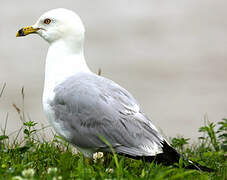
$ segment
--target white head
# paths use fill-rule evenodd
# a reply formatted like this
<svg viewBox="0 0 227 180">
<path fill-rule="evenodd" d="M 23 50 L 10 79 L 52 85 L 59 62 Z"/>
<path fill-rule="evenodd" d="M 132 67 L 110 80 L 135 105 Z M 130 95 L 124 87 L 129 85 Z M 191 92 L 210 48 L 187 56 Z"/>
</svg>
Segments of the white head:
<svg viewBox="0 0 227 180">
<path fill-rule="evenodd" d="M 61 8 L 57 8 L 59 9 L 54 9 L 47 12 L 42 15 L 34 25 L 27 27 L 23 28 L 17 32 L 17 37 L 20 36 L 24 36 L 32 33 L 36 33 L 38 34 L 50 44 L 54 43 L 58 41 L 62 41 L 67 44 L 68 43 L 74 43 L 74 45 L 79 46 L 83 46 L 84 37 L 85 29 L 83 24 L 79 16 L 75 13 L 73 11 Z"/>
<path fill-rule="evenodd" d="M 42 15 L 33 27 L 34 28 L 39 28 L 39 31 L 36 32 L 47 41 L 51 43 L 60 39 L 70 38 L 75 37 L 80 39 L 84 37 L 84 33 L 85 31 L 84 26 L 79 16 L 72 11 L 66 9 L 61 8 L 57 9 L 51 10 Z"/>
</svg>

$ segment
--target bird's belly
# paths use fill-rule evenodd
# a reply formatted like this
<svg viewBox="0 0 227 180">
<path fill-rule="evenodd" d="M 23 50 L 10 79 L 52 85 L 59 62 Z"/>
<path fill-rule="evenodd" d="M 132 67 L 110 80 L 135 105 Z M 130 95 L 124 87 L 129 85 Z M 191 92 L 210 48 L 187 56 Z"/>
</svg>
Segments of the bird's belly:
<svg viewBox="0 0 227 180">
<path fill-rule="evenodd" d="M 67 141 L 71 143 L 81 152 L 87 157 L 93 158 L 92 157 L 94 152 L 96 152 L 95 149 L 91 148 L 83 148 L 78 146 L 73 140 L 73 134 L 69 132 L 71 131 L 67 129 L 66 129 L 62 121 L 58 121 L 55 117 L 55 113 L 54 111 L 48 103 L 44 103 L 43 105 L 45 114 L 49 122 L 56 132 L 63 138 Z"/>
<path fill-rule="evenodd" d="M 64 123 L 63 121 L 58 121 L 55 116 L 55 113 L 53 109 L 50 105 L 49 103 L 43 103 L 43 106 L 44 112 L 48 120 L 48 121 L 50 124 L 59 135 L 67 141 L 71 142 L 72 136 L 72 132 L 71 134 L 69 130 L 65 128 Z"/>
</svg>

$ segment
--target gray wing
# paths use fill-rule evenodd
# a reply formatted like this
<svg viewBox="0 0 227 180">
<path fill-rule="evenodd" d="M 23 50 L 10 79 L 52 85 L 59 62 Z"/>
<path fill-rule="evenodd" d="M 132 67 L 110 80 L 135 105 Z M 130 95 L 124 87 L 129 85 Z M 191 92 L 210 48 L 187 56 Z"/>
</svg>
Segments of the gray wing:
<svg viewBox="0 0 227 180">
<path fill-rule="evenodd" d="M 108 146 L 100 139 L 100 135 L 104 137 L 112 146 L 117 153 L 122 153 L 134 156 L 152 156 L 162 152 L 162 146 L 161 142 L 164 140 L 152 123 L 141 111 L 139 105 L 130 93 L 112 81 L 103 77 L 94 74 L 80 73 L 79 75 L 73 76 L 55 88 L 55 96 L 54 100 L 51 104 L 52 108 L 54 109 L 56 121 L 60 121 L 64 123 L 64 128 L 68 130 L 71 134 L 71 142 L 77 146 L 84 148 L 99 150 L 109 151 Z"/>
</svg>

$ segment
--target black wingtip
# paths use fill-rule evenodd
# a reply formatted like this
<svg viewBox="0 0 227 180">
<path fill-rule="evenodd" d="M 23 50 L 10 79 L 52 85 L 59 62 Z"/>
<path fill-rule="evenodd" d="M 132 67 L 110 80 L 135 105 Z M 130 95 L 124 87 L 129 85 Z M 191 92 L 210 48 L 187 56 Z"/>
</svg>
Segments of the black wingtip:
<svg viewBox="0 0 227 180">
<path fill-rule="evenodd" d="M 180 158 L 182 157 L 185 162 L 184 168 L 189 169 L 193 169 L 201 171 L 210 172 L 215 172 L 215 170 L 207 167 L 205 166 L 203 166 L 196 162 L 189 160 L 181 155 L 165 141 L 162 142 L 163 148 L 162 146 L 163 152 L 163 154 L 160 154 L 161 158 L 165 158 L 164 159 L 169 162 L 167 163 L 170 164 L 179 163 Z M 189 165 L 186 165 L 187 164 Z"/>
<path fill-rule="evenodd" d="M 191 161 L 186 158 L 185 158 L 181 155 L 172 147 L 164 140 L 162 143 L 161 141 L 163 153 L 158 154 L 155 156 L 147 156 L 143 157 L 139 156 L 133 157 L 135 156 L 125 155 L 126 156 L 135 159 L 142 159 L 148 162 L 152 162 L 153 161 L 159 164 L 162 164 L 167 166 L 172 165 L 176 164 L 174 163 L 179 163 L 180 158 L 182 157 L 184 161 L 184 162 L 188 162 L 183 165 L 183 167 L 186 169 L 193 169 L 201 171 L 210 172 L 215 172 L 215 170 L 207 167 L 205 166 L 203 166 L 198 163 Z"/>
<path fill-rule="evenodd" d="M 205 166 L 203 166 L 196 162 L 189 160 L 181 155 L 165 141 L 162 142 L 163 148 L 162 146 L 163 152 L 163 154 L 160 154 L 160 157 L 165 159 L 166 160 L 168 165 L 170 164 L 179 163 L 180 158 L 182 157 L 185 162 L 184 168 L 189 169 L 193 169 L 201 171 L 210 172 L 215 172 L 215 170 L 207 167 Z M 158 154 L 157 157 L 159 156 Z M 186 165 L 187 164 L 189 165 Z"/>
<path fill-rule="evenodd" d="M 190 161 L 192 160 L 187 160 L 189 163 L 190 164 L 184 167 L 187 169 L 195 169 L 200 171 L 209 172 L 217 172 L 213 169 L 209 168 L 205 166 L 203 166 L 196 162 Z"/>
</svg>

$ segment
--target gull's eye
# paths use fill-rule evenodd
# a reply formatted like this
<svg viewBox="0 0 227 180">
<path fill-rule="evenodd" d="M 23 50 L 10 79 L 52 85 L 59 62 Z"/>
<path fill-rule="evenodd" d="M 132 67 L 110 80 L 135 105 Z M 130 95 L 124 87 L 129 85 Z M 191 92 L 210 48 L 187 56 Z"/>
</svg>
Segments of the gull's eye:
<svg viewBox="0 0 227 180">
<path fill-rule="evenodd" d="M 50 24 L 51 20 L 48 18 L 43 21 L 45 25 L 46 24 Z"/>
</svg>

